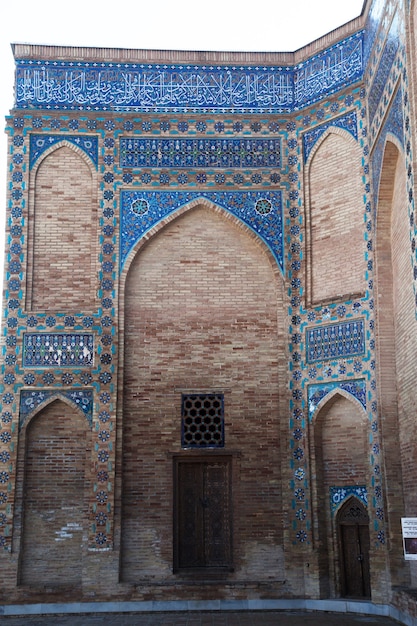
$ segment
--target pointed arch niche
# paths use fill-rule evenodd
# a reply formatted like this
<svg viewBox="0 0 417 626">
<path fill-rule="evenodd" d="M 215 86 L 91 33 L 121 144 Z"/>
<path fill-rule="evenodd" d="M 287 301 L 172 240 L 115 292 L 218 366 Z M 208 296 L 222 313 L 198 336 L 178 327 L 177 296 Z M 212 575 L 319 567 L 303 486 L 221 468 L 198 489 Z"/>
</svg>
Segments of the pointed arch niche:
<svg viewBox="0 0 417 626">
<path fill-rule="evenodd" d="M 313 507 L 316 512 L 314 516 L 314 532 L 319 561 L 321 592 L 322 597 L 337 597 L 341 595 L 340 579 L 338 564 L 337 533 L 330 498 L 331 488 L 336 485 L 353 486 L 368 485 L 367 415 L 363 407 L 353 396 L 342 389 L 337 388 L 324 397 L 314 415 L 314 419 L 310 426 L 313 431 L 311 439 L 312 473 L 316 478 L 313 493 Z"/>
<path fill-rule="evenodd" d="M 123 404 L 123 437 L 118 437 L 123 480 L 122 509 L 121 581 L 132 584 L 139 580 L 170 580 L 173 575 L 173 477 L 172 454 L 184 454 L 181 445 L 181 398 L 183 393 L 219 393 L 224 395 L 224 447 L 220 450 L 188 450 L 185 454 L 232 454 L 232 484 L 241 484 L 234 498 L 233 563 L 241 578 L 256 576 L 261 563 L 263 576 L 277 576 L 277 571 L 283 573 L 283 505 L 281 497 L 281 443 L 286 422 L 278 417 L 285 414 L 286 329 L 283 282 L 278 266 L 267 248 L 255 234 L 235 217 L 208 201 L 200 200 L 179 211 L 136 247 L 136 254 L 128 259 L 124 271 L 124 325 Z M 257 510 L 256 529 L 251 518 L 253 510 Z M 267 485 L 263 474 L 265 466 L 268 470 Z"/>
<path fill-rule="evenodd" d="M 87 508 L 86 488 L 88 461 L 91 443 L 91 429 L 83 411 L 67 400 L 54 397 L 22 426 L 19 439 L 16 497 L 20 505 L 15 508 L 18 512 L 14 530 L 14 543 L 20 546 L 19 584 L 33 587 L 72 588 L 81 583 L 84 536 L 87 530 Z"/>
<path fill-rule="evenodd" d="M 50 310 L 55 311 L 82 311 L 94 309 L 97 275 L 97 219 L 96 176 L 95 166 L 85 153 L 68 141 L 60 141 L 42 154 L 32 169 L 30 179 L 29 208 L 27 310 L 36 311 Z"/>
<path fill-rule="evenodd" d="M 310 306 L 339 298 L 346 298 L 362 294 L 364 290 L 363 195 L 361 175 L 361 153 L 356 140 L 349 132 L 332 126 L 324 132 L 312 150 L 307 163 L 307 221 L 308 299 Z"/>
<path fill-rule="evenodd" d="M 378 196 L 376 228 L 376 258 L 378 306 L 377 313 L 379 371 L 379 410 L 384 447 L 386 491 L 387 525 L 391 529 L 389 547 L 395 584 L 405 584 L 402 557 L 401 539 L 395 530 L 401 526 L 400 517 L 405 510 L 407 494 L 412 492 L 417 478 L 417 472 L 412 461 L 417 453 L 415 442 L 417 431 L 415 423 L 415 381 L 413 375 L 417 345 L 416 336 L 416 321 L 414 317 L 414 300 L 411 279 L 411 268 L 409 250 L 409 222 L 407 214 L 407 192 L 404 160 L 400 144 L 393 135 L 388 135 L 384 151 Z"/>
</svg>

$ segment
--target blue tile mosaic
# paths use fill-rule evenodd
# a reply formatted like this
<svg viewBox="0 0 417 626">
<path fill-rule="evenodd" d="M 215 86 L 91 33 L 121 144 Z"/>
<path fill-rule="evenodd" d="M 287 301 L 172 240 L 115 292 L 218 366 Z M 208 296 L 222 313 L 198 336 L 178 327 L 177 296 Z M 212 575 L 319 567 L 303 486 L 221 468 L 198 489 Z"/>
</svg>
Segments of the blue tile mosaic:
<svg viewBox="0 0 417 626">
<path fill-rule="evenodd" d="M 375 115 L 378 105 L 380 101 L 386 84 L 400 46 L 400 26 L 398 13 L 396 13 L 393 19 L 379 64 L 372 83 L 372 87 L 369 91 L 369 119 L 371 123 Z"/>
<path fill-rule="evenodd" d="M 363 502 L 366 507 L 368 503 L 367 492 L 366 486 L 362 485 L 356 485 L 352 486 L 340 486 L 342 487 L 334 486 L 329 488 L 330 494 L 330 506 L 332 517 L 340 506 L 343 503 L 352 496 L 356 497 Z"/>
<path fill-rule="evenodd" d="M 47 333 L 24 333 L 23 340 L 23 367 L 91 367 L 93 364 L 94 350 L 94 338 L 93 334 Z"/>
<path fill-rule="evenodd" d="M 379 134 L 377 142 L 372 153 L 372 181 L 375 204 L 378 197 L 379 184 L 386 141 L 388 133 L 393 134 L 404 148 L 404 127 L 403 104 L 403 93 L 401 87 L 399 87 L 392 102 L 385 122 Z"/>
<path fill-rule="evenodd" d="M 357 120 L 356 109 L 343 116 L 335 119 L 316 127 L 311 130 L 304 133 L 303 138 L 304 162 L 306 162 L 315 144 L 328 128 L 335 127 L 348 131 L 357 141 L 358 137 Z"/>
<path fill-rule="evenodd" d="M 81 135 L 64 135 L 30 134 L 30 167 L 32 168 L 40 155 L 52 146 L 60 142 L 65 141 L 73 144 L 85 152 L 91 159 L 96 167 L 97 169 L 98 161 L 98 137 Z"/>
<path fill-rule="evenodd" d="M 127 137 L 120 139 L 119 149 L 120 153 L 120 167 L 125 168 L 150 167 L 199 168 L 238 168 L 281 167 L 281 140 L 277 138 L 262 139 L 214 138 L 191 138 L 139 138 Z"/>
<path fill-rule="evenodd" d="M 356 379 L 358 380 L 346 381 L 337 381 L 325 383 L 319 383 L 308 386 L 308 395 L 309 417 L 310 421 L 311 421 L 318 405 L 324 397 L 336 389 L 341 389 L 354 397 L 366 410 L 366 387 L 364 379 Z"/>
<path fill-rule="evenodd" d="M 297 66 L 233 66 L 130 64 L 98 63 L 36 60 L 16 60 L 16 107 L 21 108 L 39 108 L 81 110 L 131 110 L 143 112 L 178 112 L 189 111 L 212 112 L 279 112 L 292 111 L 315 102 L 336 91 L 361 79 L 363 72 L 363 33 L 360 32 L 340 42 Z"/>
<path fill-rule="evenodd" d="M 21 428 L 29 416 L 36 411 L 38 407 L 53 398 L 58 398 L 63 397 L 78 408 L 82 410 L 90 426 L 92 425 L 93 399 L 93 391 L 88 389 L 78 390 L 66 390 L 61 388 L 58 390 L 49 389 L 35 390 L 20 390 L 20 397 L 19 428 Z"/>
<path fill-rule="evenodd" d="M 345 321 L 332 324 L 313 327 L 306 330 L 306 357 L 307 363 L 314 363 L 326 360 L 363 355 L 365 351 L 365 339 L 364 320 L 361 318 L 350 321 Z"/>
<path fill-rule="evenodd" d="M 200 198 L 208 200 L 233 214 L 260 236 L 272 252 L 282 272 L 284 271 L 283 240 L 282 191 L 249 191 L 205 192 L 177 191 L 144 191 L 122 190 L 120 194 L 121 216 L 121 247 L 120 262 L 122 266 L 133 247 L 147 231 L 167 216 L 192 201 Z"/>
</svg>

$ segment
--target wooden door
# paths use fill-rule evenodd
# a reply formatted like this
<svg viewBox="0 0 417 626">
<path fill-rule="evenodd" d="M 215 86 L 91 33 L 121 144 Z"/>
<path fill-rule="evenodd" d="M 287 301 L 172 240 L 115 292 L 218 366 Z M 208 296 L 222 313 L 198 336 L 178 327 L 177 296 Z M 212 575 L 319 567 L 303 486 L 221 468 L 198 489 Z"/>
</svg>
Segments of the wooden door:
<svg viewBox="0 0 417 626">
<path fill-rule="evenodd" d="M 342 508 L 338 516 L 341 566 L 342 597 L 365 598 L 371 597 L 369 555 L 370 540 L 369 535 L 369 518 L 365 508 L 357 499 L 350 499 Z"/>
<path fill-rule="evenodd" d="M 230 460 L 225 458 L 217 460 L 188 460 L 177 459 L 176 464 L 175 481 L 176 503 L 174 533 L 175 538 L 174 555 L 174 569 L 207 568 L 231 568 L 231 523 L 230 490 L 231 467 Z"/>
</svg>

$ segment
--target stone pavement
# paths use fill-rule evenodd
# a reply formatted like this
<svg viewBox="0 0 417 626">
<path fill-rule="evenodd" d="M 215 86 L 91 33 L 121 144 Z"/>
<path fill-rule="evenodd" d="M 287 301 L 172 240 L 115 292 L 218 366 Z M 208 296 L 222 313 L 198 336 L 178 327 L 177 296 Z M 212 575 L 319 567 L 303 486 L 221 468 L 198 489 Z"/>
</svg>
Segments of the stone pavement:
<svg viewBox="0 0 417 626">
<path fill-rule="evenodd" d="M 240 612 L 230 611 L 202 611 L 196 612 L 166 613 L 162 612 L 142 613 L 130 614 L 132 613 L 82 614 L 60 616 L 56 615 L 28 615 L 20 617 L 0 617 L 0 624 L 7 626 L 96 626 L 100 625 L 113 626 L 319 626 L 393 626 L 399 623 L 389 618 L 372 615 L 360 615 L 341 613 L 328 613 L 297 611 L 244 611 Z"/>
</svg>

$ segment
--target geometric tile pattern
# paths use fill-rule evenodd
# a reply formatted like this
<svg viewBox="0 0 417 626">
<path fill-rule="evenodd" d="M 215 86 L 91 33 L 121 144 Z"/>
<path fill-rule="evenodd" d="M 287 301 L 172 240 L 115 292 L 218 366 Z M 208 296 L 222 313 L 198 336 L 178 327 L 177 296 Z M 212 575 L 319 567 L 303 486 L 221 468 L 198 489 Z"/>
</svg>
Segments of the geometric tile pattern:
<svg viewBox="0 0 417 626">
<path fill-rule="evenodd" d="M 91 159 L 97 168 L 98 162 L 98 136 L 68 135 L 61 135 L 31 134 L 30 137 L 30 167 L 32 168 L 34 164 L 41 154 L 52 146 L 60 142 L 65 141 L 73 144 L 83 150 Z"/>
<path fill-rule="evenodd" d="M 356 320 L 340 322 L 336 324 L 318 326 L 306 329 L 306 358 L 308 363 L 313 363 L 338 358 L 345 358 L 364 354 L 365 350 L 364 319 L 354 319 Z"/>
<path fill-rule="evenodd" d="M 93 365 L 94 347 L 94 338 L 93 334 L 45 333 L 24 333 L 23 354 L 23 367 L 84 367 Z"/>
<path fill-rule="evenodd" d="M 109 110 L 118 111 L 129 110 L 147 112 L 182 112 L 191 110 L 205 112 L 279 112 L 292 111 L 317 101 L 361 79 L 363 72 L 363 33 L 359 32 L 323 51 L 297 66 L 255 66 L 165 65 L 129 63 L 120 64 L 80 62 L 70 63 L 63 61 L 49 62 L 44 60 L 34 61 L 16 60 L 16 106 L 20 108 L 44 108 L 64 110 Z"/>
<path fill-rule="evenodd" d="M 120 139 L 120 167 L 125 168 L 151 167 L 198 168 L 204 167 L 223 168 L 236 168 L 281 167 L 281 142 L 279 138 L 258 139 L 206 138 L 193 139 L 177 138 L 140 138 L 128 137 Z"/>
<path fill-rule="evenodd" d="M 223 208 L 237 217 L 259 235 L 270 249 L 282 271 L 284 263 L 283 251 L 282 191 L 220 191 L 216 192 L 202 191 L 146 191 L 122 190 L 120 194 L 121 216 L 121 246 L 120 262 L 122 267 L 129 253 L 135 244 L 145 233 L 162 219 L 193 200 L 200 198 L 204 198 Z"/>
</svg>

